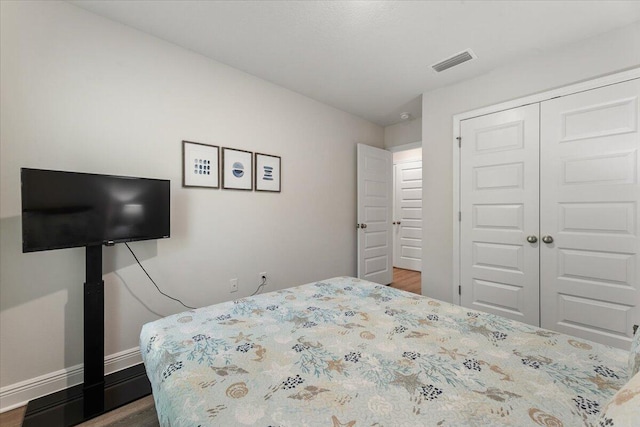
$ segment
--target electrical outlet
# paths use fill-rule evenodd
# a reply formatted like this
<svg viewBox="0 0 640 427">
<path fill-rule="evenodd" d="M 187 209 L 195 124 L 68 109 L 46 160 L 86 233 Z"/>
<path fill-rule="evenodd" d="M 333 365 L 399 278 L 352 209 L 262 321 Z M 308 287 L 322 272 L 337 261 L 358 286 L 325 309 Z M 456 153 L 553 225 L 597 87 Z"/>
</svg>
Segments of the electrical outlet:
<svg viewBox="0 0 640 427">
<path fill-rule="evenodd" d="M 264 283 L 265 286 L 267 286 L 267 272 L 262 272 L 258 274 L 258 285 L 262 285 Z"/>
<path fill-rule="evenodd" d="M 238 291 L 238 279 L 236 278 L 230 280 L 230 293 L 233 293 Z"/>
</svg>

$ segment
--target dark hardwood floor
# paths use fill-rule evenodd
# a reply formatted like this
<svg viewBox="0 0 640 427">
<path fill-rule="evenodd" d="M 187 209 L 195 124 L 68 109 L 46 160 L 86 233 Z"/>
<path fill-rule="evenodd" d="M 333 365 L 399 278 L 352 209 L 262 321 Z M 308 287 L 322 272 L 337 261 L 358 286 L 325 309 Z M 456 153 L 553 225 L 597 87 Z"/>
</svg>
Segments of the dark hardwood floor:
<svg viewBox="0 0 640 427">
<path fill-rule="evenodd" d="M 21 427 L 24 416 L 26 410 L 26 406 L 23 406 L 16 409 L 2 413 L 0 415 L 0 427 Z"/>
<path fill-rule="evenodd" d="M 80 424 L 78 427 L 144 427 L 157 427 L 159 424 L 155 412 L 154 402 L 152 396 L 148 396 L 117 409 L 104 414 L 98 417 Z M 0 414 L 0 427 L 21 427 L 23 421 L 26 405 L 19 408 Z"/>
</svg>

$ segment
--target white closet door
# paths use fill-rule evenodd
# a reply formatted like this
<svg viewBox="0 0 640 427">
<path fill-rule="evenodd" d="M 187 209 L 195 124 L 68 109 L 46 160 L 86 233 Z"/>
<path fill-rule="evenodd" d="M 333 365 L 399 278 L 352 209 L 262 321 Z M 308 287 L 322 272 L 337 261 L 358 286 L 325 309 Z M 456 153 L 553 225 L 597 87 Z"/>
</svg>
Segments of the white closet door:
<svg viewBox="0 0 640 427">
<path fill-rule="evenodd" d="M 399 268 L 420 271 L 422 256 L 422 161 L 399 163 L 394 166 L 395 172 L 394 231 L 394 266 Z"/>
<path fill-rule="evenodd" d="M 541 307 L 543 327 L 622 348 L 629 349 L 633 323 L 640 324 L 640 266 L 638 230 L 640 194 L 638 160 L 640 137 L 638 132 L 640 80 L 634 80 L 543 102 L 541 108 L 541 234 L 552 237 L 553 243 L 541 243 Z"/>
<path fill-rule="evenodd" d="M 539 243 L 527 241 L 527 237 L 537 238 L 539 223 L 539 106 L 536 104 L 461 121 L 461 237 L 461 301 L 464 306 L 493 313 L 534 325 L 539 325 Z"/>
</svg>

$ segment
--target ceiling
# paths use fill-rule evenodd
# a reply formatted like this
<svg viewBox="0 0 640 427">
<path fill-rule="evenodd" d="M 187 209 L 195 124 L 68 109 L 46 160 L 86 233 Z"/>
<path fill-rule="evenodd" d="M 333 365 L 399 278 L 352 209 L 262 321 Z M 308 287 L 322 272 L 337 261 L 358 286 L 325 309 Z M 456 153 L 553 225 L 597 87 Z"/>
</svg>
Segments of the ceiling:
<svg viewBox="0 0 640 427">
<path fill-rule="evenodd" d="M 480 75 L 507 63 L 640 21 L 640 1 L 183 1 L 124 1 L 70 0 L 72 4 L 142 31 L 383 126 L 399 122 L 401 112 L 409 112 L 414 117 L 421 117 L 421 93 Z M 479 58 L 441 73 L 434 72 L 429 66 L 470 47 Z"/>
</svg>

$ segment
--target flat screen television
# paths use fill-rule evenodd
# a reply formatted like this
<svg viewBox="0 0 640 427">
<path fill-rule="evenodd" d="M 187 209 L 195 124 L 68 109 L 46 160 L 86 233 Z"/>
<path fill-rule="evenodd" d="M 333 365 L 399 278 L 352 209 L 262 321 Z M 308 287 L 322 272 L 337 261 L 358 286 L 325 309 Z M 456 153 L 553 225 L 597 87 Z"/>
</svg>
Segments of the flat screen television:
<svg viewBox="0 0 640 427">
<path fill-rule="evenodd" d="M 170 234 L 170 180 L 165 180 L 22 168 L 21 172 L 22 228 L 23 252 L 29 252 L 152 239 L 168 238 Z"/>
</svg>

